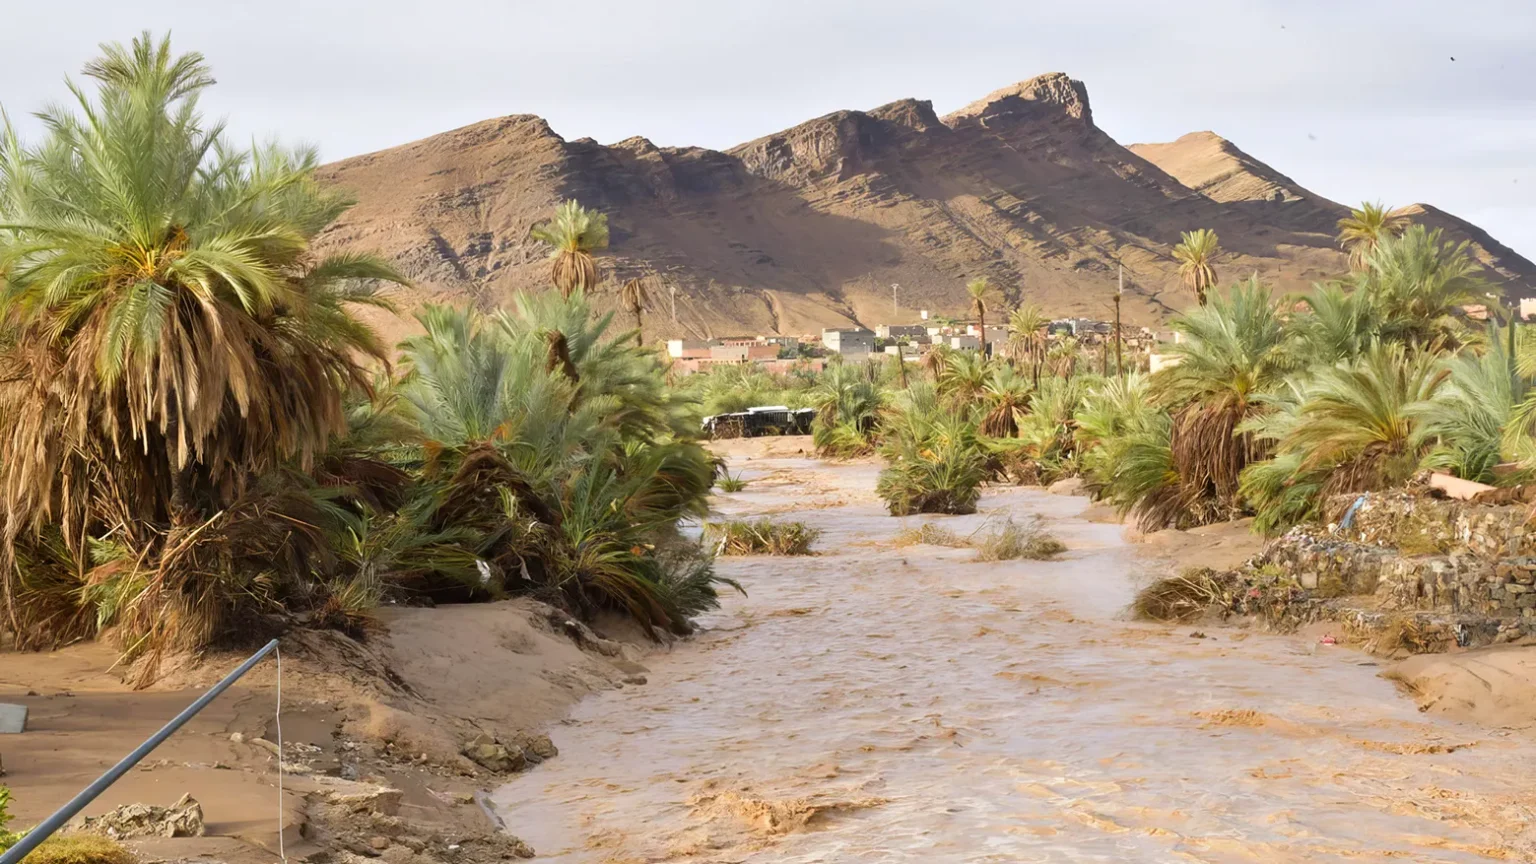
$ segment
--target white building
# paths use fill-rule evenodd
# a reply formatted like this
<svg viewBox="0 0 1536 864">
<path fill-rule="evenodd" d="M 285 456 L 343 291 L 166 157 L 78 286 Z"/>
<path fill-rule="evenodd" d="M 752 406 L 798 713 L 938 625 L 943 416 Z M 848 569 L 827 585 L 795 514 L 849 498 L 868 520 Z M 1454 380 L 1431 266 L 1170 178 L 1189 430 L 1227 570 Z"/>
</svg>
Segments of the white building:
<svg viewBox="0 0 1536 864">
<path fill-rule="evenodd" d="M 822 334 L 822 345 L 829 350 L 844 355 L 867 355 L 873 352 L 875 335 L 872 331 L 861 328 L 851 328 L 849 329 L 823 329 Z"/>
<path fill-rule="evenodd" d="M 986 328 L 986 340 L 989 345 L 1000 345 L 1007 341 L 1008 335 L 1008 325 L 996 324 L 989 324 Z M 976 324 L 966 324 L 966 331 L 968 335 L 980 336 L 980 326 Z"/>
<path fill-rule="evenodd" d="M 893 339 L 908 338 L 927 335 L 928 328 L 923 325 L 895 325 L 883 324 L 877 326 L 874 332 L 879 339 Z"/>
<path fill-rule="evenodd" d="M 677 359 L 710 357 L 710 348 L 719 344 L 718 340 L 699 340 L 676 339 L 667 341 L 667 350 L 670 357 Z"/>
<path fill-rule="evenodd" d="M 981 344 L 980 340 L 977 336 L 968 334 L 958 334 L 947 337 L 947 343 L 950 348 L 954 350 L 962 350 L 977 351 L 981 349 Z"/>
</svg>

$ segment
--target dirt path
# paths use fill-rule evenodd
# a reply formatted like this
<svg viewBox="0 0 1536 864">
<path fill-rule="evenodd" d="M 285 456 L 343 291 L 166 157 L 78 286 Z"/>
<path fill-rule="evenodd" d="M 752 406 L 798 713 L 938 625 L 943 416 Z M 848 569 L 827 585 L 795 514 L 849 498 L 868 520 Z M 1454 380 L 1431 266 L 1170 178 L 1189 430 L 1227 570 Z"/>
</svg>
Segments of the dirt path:
<svg viewBox="0 0 1536 864">
<path fill-rule="evenodd" d="M 972 563 L 969 550 L 892 546 L 893 534 L 920 521 L 889 518 L 872 495 L 876 466 L 831 467 L 781 453 L 777 458 L 732 461 L 752 485 L 716 503 L 725 514 L 789 513 L 824 530 L 816 558 L 722 560 L 721 570 L 744 581 L 752 595 L 729 600 L 696 641 L 648 659 L 650 683 L 591 696 L 551 735 L 567 754 L 508 784 L 495 797 L 508 826 L 553 862 L 1257 862 L 1536 860 L 1530 777 L 1536 751 L 1528 736 L 1420 715 L 1365 656 L 1296 639 L 1216 630 L 1194 639 L 1190 630 L 1119 621 L 1142 566 L 1117 527 L 1081 519 L 1085 501 L 1026 490 L 988 491 L 981 515 L 944 520 L 962 532 L 996 511 L 1042 514 L 1071 549 L 1056 562 Z"/>
</svg>

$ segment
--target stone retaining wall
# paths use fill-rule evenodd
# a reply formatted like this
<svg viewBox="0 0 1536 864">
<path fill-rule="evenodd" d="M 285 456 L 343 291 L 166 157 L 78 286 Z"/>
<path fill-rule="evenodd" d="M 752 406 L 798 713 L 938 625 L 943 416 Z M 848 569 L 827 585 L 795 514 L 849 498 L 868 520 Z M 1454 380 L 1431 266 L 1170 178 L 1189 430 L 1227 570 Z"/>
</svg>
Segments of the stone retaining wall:
<svg viewBox="0 0 1536 864">
<path fill-rule="evenodd" d="M 1320 597 L 1372 594 L 1376 591 L 1383 566 L 1396 555 L 1392 549 L 1346 541 L 1297 528 L 1269 543 L 1251 563 L 1255 567 L 1277 567 L 1281 573 L 1293 576 L 1302 587 L 1313 591 Z"/>
<path fill-rule="evenodd" d="M 1526 504 L 1492 505 L 1442 499 L 1407 492 L 1367 493 L 1355 512 L 1348 528 L 1334 531 L 1339 539 L 1375 546 L 1407 546 L 1410 550 L 1426 552 L 1464 551 L 1483 558 L 1496 559 L 1536 555 L 1536 526 L 1527 525 L 1532 508 Z M 1326 511 L 1336 523 L 1359 496 L 1344 495 L 1331 498 Z"/>
</svg>

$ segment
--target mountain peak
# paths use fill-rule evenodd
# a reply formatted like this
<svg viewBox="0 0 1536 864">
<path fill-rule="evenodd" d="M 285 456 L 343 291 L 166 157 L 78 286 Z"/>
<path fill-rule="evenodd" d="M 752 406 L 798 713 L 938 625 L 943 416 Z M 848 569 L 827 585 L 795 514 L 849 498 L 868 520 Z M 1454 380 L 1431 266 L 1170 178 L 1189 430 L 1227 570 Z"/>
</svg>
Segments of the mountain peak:
<svg viewBox="0 0 1536 864">
<path fill-rule="evenodd" d="M 943 118 L 946 124 L 952 126 L 975 119 L 985 123 L 994 117 L 1024 114 L 1032 116 L 1039 113 L 1042 108 L 1059 112 L 1092 125 L 1092 115 L 1086 85 L 1059 71 L 1040 75 L 995 91 Z"/>
<path fill-rule="evenodd" d="M 1230 141 L 1212 131 L 1206 130 L 1188 133 L 1171 142 L 1130 145 L 1128 149 L 1167 172 L 1181 183 L 1213 200 L 1224 203 L 1247 201 L 1288 202 L 1304 200 L 1319 202 L 1323 200 L 1280 172 L 1249 155 Z"/>
</svg>

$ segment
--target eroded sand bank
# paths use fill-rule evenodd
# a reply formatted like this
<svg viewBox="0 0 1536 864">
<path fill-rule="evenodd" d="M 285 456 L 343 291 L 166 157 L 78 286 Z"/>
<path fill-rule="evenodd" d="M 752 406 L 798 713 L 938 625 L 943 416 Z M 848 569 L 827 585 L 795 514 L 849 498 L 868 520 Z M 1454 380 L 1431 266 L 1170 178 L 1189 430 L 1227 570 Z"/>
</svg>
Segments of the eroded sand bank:
<svg viewBox="0 0 1536 864">
<path fill-rule="evenodd" d="M 549 860 L 564 862 L 1475 861 L 1536 859 L 1529 777 L 1536 751 L 1527 735 L 1420 714 L 1367 656 L 1301 639 L 1218 630 L 1193 639 L 1190 630 L 1119 620 L 1145 565 L 1116 525 L 1082 519 L 1085 501 L 1031 490 L 989 490 L 976 517 L 933 517 L 962 532 L 1001 511 L 1043 515 L 1071 550 L 1055 562 L 972 563 L 970 550 L 892 546 L 892 535 L 920 519 L 891 519 L 872 495 L 875 465 L 827 466 L 790 452 L 749 460 L 743 447 L 731 464 L 751 485 L 716 502 L 722 515 L 791 514 L 824 530 L 817 557 L 724 559 L 720 570 L 745 582 L 751 596 L 730 598 L 696 641 L 648 658 L 650 685 L 596 694 L 550 733 L 566 754 L 505 786 L 495 797 L 508 825 Z"/>
</svg>

